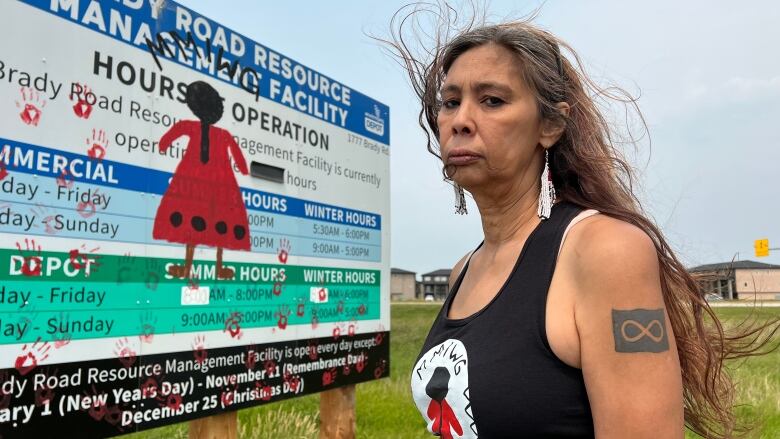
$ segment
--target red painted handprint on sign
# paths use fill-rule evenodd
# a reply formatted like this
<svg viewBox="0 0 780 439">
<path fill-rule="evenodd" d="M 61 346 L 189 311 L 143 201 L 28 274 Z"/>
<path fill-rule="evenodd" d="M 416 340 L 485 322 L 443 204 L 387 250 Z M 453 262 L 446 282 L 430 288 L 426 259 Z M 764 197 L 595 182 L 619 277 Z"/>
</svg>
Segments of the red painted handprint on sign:
<svg viewBox="0 0 780 439">
<path fill-rule="evenodd" d="M 268 377 L 271 378 L 276 374 L 277 366 L 274 360 L 265 360 L 264 365 L 265 371 Z"/>
<path fill-rule="evenodd" d="M 98 130 L 92 129 L 92 138 L 87 138 L 86 143 L 88 148 L 87 155 L 91 158 L 101 162 L 104 157 L 109 143 L 105 131 L 101 129 Z"/>
<path fill-rule="evenodd" d="M 80 216 L 84 218 L 88 218 L 93 216 L 96 212 L 96 207 L 93 201 L 95 199 L 91 197 L 88 201 L 79 201 L 77 205 L 77 210 Z M 96 189 L 94 193 L 96 196 L 99 195 L 99 189 Z"/>
<path fill-rule="evenodd" d="M 207 356 L 207 352 L 205 348 L 205 336 L 201 335 L 197 335 L 194 340 L 192 345 L 193 351 L 193 355 L 196 363 L 201 364 L 206 360 Z"/>
<path fill-rule="evenodd" d="M 24 276 L 40 276 L 42 267 L 41 247 L 40 245 L 36 245 L 35 240 L 28 240 L 26 237 L 24 241 L 25 245 L 25 249 L 22 249 L 20 242 L 16 242 L 16 246 L 22 259 L 22 264 L 21 271 Z"/>
<path fill-rule="evenodd" d="M 115 346 L 114 353 L 125 368 L 129 368 L 135 363 L 136 359 L 136 353 L 130 347 L 128 337 L 123 338 L 118 340 Z"/>
<path fill-rule="evenodd" d="M 100 255 L 95 255 L 91 257 L 86 253 L 87 249 L 85 244 L 83 244 L 78 248 L 69 250 L 69 258 L 70 264 L 73 268 L 78 270 L 86 268 L 85 276 L 89 278 L 90 272 L 96 271 L 96 267 L 102 265 L 97 261 L 100 259 Z M 96 253 L 101 247 L 96 247 L 88 251 L 90 253 Z"/>
<path fill-rule="evenodd" d="M 254 344 L 247 347 L 245 358 L 245 366 L 248 370 L 252 370 L 255 368 L 257 361 L 259 357 L 256 352 L 257 348 Z"/>
<path fill-rule="evenodd" d="M 340 338 L 341 334 L 341 328 L 340 328 L 337 323 L 336 326 L 333 328 L 332 333 L 334 340 L 336 341 Z"/>
<path fill-rule="evenodd" d="M 70 331 L 65 332 L 58 330 L 53 334 L 54 344 L 54 348 L 58 349 L 62 348 L 70 343 L 72 339 L 72 335 Z M 62 326 L 69 328 L 70 326 L 70 314 L 60 313 L 59 316 L 59 321 L 66 324 Z"/>
<path fill-rule="evenodd" d="M 72 85 L 70 99 L 76 101 L 72 108 L 75 115 L 80 118 L 87 119 L 90 117 L 93 105 L 96 101 L 96 96 L 91 91 L 89 87 L 85 84 L 80 84 L 76 83 Z"/>
<path fill-rule="evenodd" d="M 45 404 L 49 404 L 54 398 L 55 394 L 52 387 L 50 387 L 48 378 L 53 376 L 57 376 L 58 371 L 55 368 L 54 372 L 50 372 L 47 368 L 47 370 L 39 374 L 46 378 L 41 381 L 40 386 L 36 389 L 35 396 L 35 405 L 39 407 Z"/>
<path fill-rule="evenodd" d="M 288 306 L 284 305 L 279 307 L 279 308 L 275 314 L 275 317 L 277 317 L 277 324 L 278 328 L 282 330 L 286 329 L 288 322 L 288 318 L 291 313 L 291 311 Z"/>
<path fill-rule="evenodd" d="M 51 347 L 48 342 L 42 342 L 42 340 L 39 336 L 34 344 L 28 347 L 28 343 L 23 345 L 22 352 L 17 358 L 15 362 L 15 367 L 21 375 L 26 375 L 38 366 L 39 362 L 48 359 L 48 353 Z"/>
<path fill-rule="evenodd" d="M 82 398 L 82 402 L 87 401 L 88 411 L 89 415 L 95 420 L 98 421 L 103 420 L 107 413 L 106 400 L 106 394 L 104 393 L 98 392 L 93 384 L 91 393 L 84 391 L 84 397 Z M 84 405 L 81 406 L 83 409 Z"/>
<path fill-rule="evenodd" d="M 154 397 L 158 394 L 159 385 L 155 378 L 151 376 L 149 376 L 144 383 L 142 383 L 139 389 L 141 392 L 143 398 L 147 398 Z"/>
<path fill-rule="evenodd" d="M 292 392 L 296 393 L 299 385 L 300 385 L 301 378 L 297 375 L 293 375 L 287 371 L 283 375 L 283 380 L 289 387 Z"/>
<path fill-rule="evenodd" d="M 171 393 L 164 397 L 158 397 L 161 406 L 167 407 L 174 411 L 179 409 L 183 401 L 181 396 L 179 394 Z"/>
<path fill-rule="evenodd" d="M 269 401 L 272 396 L 272 388 L 263 382 L 259 382 L 255 381 L 255 388 L 260 397 L 264 401 Z"/>
<path fill-rule="evenodd" d="M 283 287 L 283 282 L 276 280 L 273 285 L 272 293 L 276 296 L 277 296 L 281 295 Z"/>
<path fill-rule="evenodd" d="M 57 234 L 59 231 L 53 227 L 53 223 L 55 220 L 55 212 L 46 206 L 36 202 L 36 206 L 30 209 L 31 213 L 38 217 L 42 218 L 42 222 L 44 225 L 44 229 L 45 233 L 52 235 Z M 0 167 L 2 166 L 2 162 L 0 162 Z M 32 226 L 37 228 L 37 225 Z"/>
<path fill-rule="evenodd" d="M 355 366 L 359 374 L 360 373 L 364 370 L 368 357 L 365 353 L 361 353 L 361 354 L 357 361 Z"/>
<path fill-rule="evenodd" d="M 40 120 L 41 114 L 41 110 L 46 106 L 46 99 L 39 94 L 35 89 L 28 87 L 22 87 L 20 91 L 22 98 L 22 102 L 17 101 L 16 105 L 21 111 L 19 115 L 23 123 L 33 126 L 37 126 Z"/>
<path fill-rule="evenodd" d="M 287 263 L 288 257 L 291 250 L 291 246 L 289 240 L 283 237 L 280 241 L 280 246 L 277 250 L 278 253 L 277 256 L 280 263 L 285 264 Z"/>
<path fill-rule="evenodd" d="M 57 186 L 66 188 L 71 190 L 73 186 L 73 178 L 66 169 L 62 169 L 61 173 L 56 177 Z"/>
<path fill-rule="evenodd" d="M 241 339 L 242 335 L 240 324 L 242 319 L 242 313 L 235 311 L 230 314 L 225 323 L 225 327 L 223 332 L 228 332 L 232 338 L 236 338 Z"/>
<path fill-rule="evenodd" d="M 221 398 L 222 407 L 224 408 L 228 407 L 234 403 L 237 390 L 237 384 L 234 384 L 232 390 L 230 387 L 221 393 Z"/>
<path fill-rule="evenodd" d="M 374 377 L 377 379 L 382 378 L 380 377 L 384 374 L 386 367 L 386 360 L 382 359 L 381 359 L 378 364 L 374 371 Z"/>
<path fill-rule="evenodd" d="M 322 377 L 322 384 L 323 386 L 327 386 L 335 382 L 337 376 L 337 372 L 336 368 L 331 368 L 331 369 L 324 371 Z"/>
<path fill-rule="evenodd" d="M 148 343 L 152 343 L 154 335 L 155 330 L 155 326 L 157 322 L 158 318 L 150 312 L 145 313 L 140 315 L 140 330 L 139 337 L 142 342 Z"/>
</svg>

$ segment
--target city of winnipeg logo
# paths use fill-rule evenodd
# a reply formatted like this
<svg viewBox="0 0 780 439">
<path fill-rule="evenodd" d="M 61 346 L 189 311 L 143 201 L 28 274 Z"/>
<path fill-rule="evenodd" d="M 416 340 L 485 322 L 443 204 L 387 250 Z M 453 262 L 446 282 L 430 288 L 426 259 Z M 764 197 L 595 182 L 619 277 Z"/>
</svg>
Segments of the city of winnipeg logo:
<svg viewBox="0 0 780 439">
<path fill-rule="evenodd" d="M 381 115 L 381 112 L 378 105 L 374 105 L 374 113 L 364 113 L 365 117 L 364 122 L 365 129 L 370 132 L 380 136 L 384 135 L 384 121 Z"/>
</svg>

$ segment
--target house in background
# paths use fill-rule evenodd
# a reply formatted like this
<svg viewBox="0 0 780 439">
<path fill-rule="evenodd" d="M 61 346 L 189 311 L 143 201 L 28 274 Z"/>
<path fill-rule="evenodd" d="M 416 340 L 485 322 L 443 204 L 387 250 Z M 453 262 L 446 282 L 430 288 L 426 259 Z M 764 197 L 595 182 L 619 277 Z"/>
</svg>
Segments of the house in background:
<svg viewBox="0 0 780 439">
<path fill-rule="evenodd" d="M 687 270 L 699 278 L 698 282 L 702 285 L 708 294 L 715 294 L 725 299 L 752 300 L 780 300 L 780 265 L 775 265 L 746 260 L 732 262 L 702 265 Z"/>
<path fill-rule="evenodd" d="M 411 300 L 415 299 L 417 294 L 416 280 L 415 278 L 417 273 L 397 268 L 391 268 L 391 284 L 390 288 L 391 292 L 391 300 Z"/>
<path fill-rule="evenodd" d="M 422 275 L 421 286 L 420 288 L 424 299 L 429 300 L 428 297 L 431 297 L 435 300 L 444 300 L 448 294 L 449 284 L 449 277 L 452 269 L 439 269 Z"/>
</svg>

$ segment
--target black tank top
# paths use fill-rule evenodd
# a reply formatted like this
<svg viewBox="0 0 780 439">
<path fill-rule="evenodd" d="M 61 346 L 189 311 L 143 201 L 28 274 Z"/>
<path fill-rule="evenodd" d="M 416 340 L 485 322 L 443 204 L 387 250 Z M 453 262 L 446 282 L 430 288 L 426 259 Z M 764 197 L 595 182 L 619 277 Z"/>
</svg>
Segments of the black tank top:
<svg viewBox="0 0 780 439">
<path fill-rule="evenodd" d="M 469 261 L 464 267 L 434 322 L 412 371 L 411 386 L 416 405 L 424 417 L 429 431 L 444 438 L 478 437 L 483 438 L 511 437 L 554 438 L 594 438 L 592 417 L 581 370 L 564 364 L 552 351 L 546 338 L 545 321 L 546 300 L 564 230 L 570 221 L 583 209 L 571 203 L 559 202 L 554 205 L 549 219 L 541 222 L 528 237 L 508 279 L 490 303 L 474 314 L 464 319 L 447 319 L 448 311 L 468 268 Z"/>
</svg>

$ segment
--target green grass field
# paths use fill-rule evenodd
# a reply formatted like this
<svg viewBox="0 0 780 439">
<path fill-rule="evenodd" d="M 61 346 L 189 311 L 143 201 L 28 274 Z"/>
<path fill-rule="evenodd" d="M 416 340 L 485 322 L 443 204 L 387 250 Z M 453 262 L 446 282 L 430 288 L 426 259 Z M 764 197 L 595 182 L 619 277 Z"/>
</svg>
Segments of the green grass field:
<svg viewBox="0 0 780 439">
<path fill-rule="evenodd" d="M 357 436 L 361 438 L 432 438 L 425 430 L 425 425 L 412 400 L 409 387 L 409 375 L 425 336 L 439 308 L 439 304 L 392 304 L 391 377 L 357 386 Z M 744 404 L 737 411 L 741 420 L 750 420 L 761 423 L 749 437 L 764 439 L 780 438 L 780 348 L 763 357 L 753 358 L 728 365 L 733 369 L 739 403 Z M 239 411 L 239 433 L 242 438 L 317 438 L 318 426 L 319 394 Z M 187 425 L 183 423 L 129 435 L 134 438 L 154 438 L 187 437 Z M 727 325 L 737 324 L 751 311 L 747 308 L 717 308 L 716 312 Z M 767 308 L 758 312 L 760 317 L 780 316 L 780 308 Z M 776 334 L 773 344 L 780 343 L 780 334 Z M 688 433 L 686 437 L 695 438 L 700 436 Z"/>
</svg>

